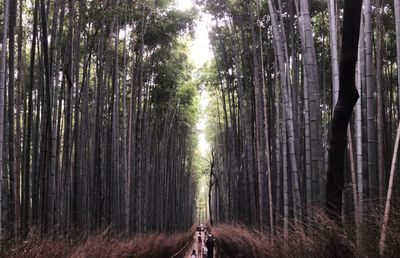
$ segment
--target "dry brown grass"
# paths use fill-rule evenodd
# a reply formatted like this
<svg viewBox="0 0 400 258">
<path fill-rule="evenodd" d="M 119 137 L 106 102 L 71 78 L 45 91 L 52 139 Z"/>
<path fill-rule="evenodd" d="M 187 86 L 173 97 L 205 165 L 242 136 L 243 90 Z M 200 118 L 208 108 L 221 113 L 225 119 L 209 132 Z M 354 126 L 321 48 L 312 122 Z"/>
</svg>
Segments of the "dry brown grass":
<svg viewBox="0 0 400 258">
<path fill-rule="evenodd" d="M 4 248 L 0 253 L 0 257 L 21 258 L 40 258 L 55 257 L 60 258 L 64 257 L 73 258 L 97 258 L 130 257 L 151 258 L 184 257 L 191 247 L 191 243 L 193 239 L 194 227 L 188 231 L 169 236 L 164 234 L 153 234 L 139 235 L 129 238 L 111 234 L 106 232 L 91 235 L 87 237 L 75 237 L 41 236 L 37 230 L 32 230 L 26 240 L 19 242 L 9 242 L 3 243 Z"/>
<path fill-rule="evenodd" d="M 298 257 L 379 257 L 378 249 L 380 217 L 378 209 L 366 212 L 363 222 L 363 231 L 362 248 L 357 248 L 355 238 L 355 228 L 349 220 L 344 227 L 340 227 L 326 216 L 321 210 L 313 210 L 313 220 L 306 225 L 290 223 L 286 242 L 282 228 L 276 228 L 273 236 L 266 230 L 262 230 L 238 224 L 221 224 L 209 229 L 217 241 L 216 245 L 219 258 L 240 258 Z M 0 257 L 21 258 L 39 258 L 55 257 L 60 258 L 64 257 L 79 258 L 131 257 L 150 258 L 184 257 L 192 249 L 193 236 L 195 228 L 194 227 L 188 231 L 169 236 L 164 234 L 155 234 L 137 235 L 129 238 L 113 234 L 106 231 L 84 237 L 74 235 L 60 237 L 56 235 L 41 236 L 38 230 L 32 230 L 26 240 L 18 242 L 6 241 L 2 243 L 4 248 L 0 253 Z M 400 212 L 393 210 L 390 217 L 385 257 L 400 257 Z"/>
<path fill-rule="evenodd" d="M 287 242 L 285 240 L 282 228 L 277 228 L 272 238 L 270 232 L 260 230 L 242 225 L 222 224 L 211 228 L 211 232 L 215 237 L 217 242 L 219 257 L 240 258 L 289 257 L 379 257 L 378 251 L 379 231 L 379 227 L 380 223 L 378 213 L 371 211 L 368 212 L 364 221 L 363 244 L 361 249 L 357 249 L 355 238 L 355 230 L 353 225 L 345 225 L 344 228 L 339 226 L 331 220 L 321 210 L 314 210 L 314 217 L 309 226 L 290 223 L 288 233 Z M 394 212 L 391 216 L 390 227 L 388 234 L 385 257 L 400 257 L 400 212 Z"/>
</svg>

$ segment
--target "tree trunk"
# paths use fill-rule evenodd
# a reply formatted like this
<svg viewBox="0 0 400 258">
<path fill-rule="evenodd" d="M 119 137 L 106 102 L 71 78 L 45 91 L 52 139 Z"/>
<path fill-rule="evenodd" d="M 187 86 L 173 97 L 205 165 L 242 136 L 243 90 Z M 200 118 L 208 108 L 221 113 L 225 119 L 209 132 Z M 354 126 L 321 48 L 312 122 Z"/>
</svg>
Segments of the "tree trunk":
<svg viewBox="0 0 400 258">
<path fill-rule="evenodd" d="M 45 105 L 44 121 L 42 131 L 42 144 L 40 172 L 43 173 L 43 183 L 44 181 L 43 189 L 42 210 L 44 214 L 43 218 L 47 218 L 43 220 L 45 229 L 46 230 L 53 225 L 54 217 L 54 192 L 52 192 L 54 179 L 54 174 L 51 170 L 50 164 L 51 162 L 51 155 L 52 145 L 51 141 L 52 135 L 51 120 L 52 122 L 51 105 L 51 97 L 52 93 L 51 88 L 51 70 L 49 62 L 49 49 L 48 45 L 47 22 L 47 14 L 44 0 L 40 0 L 41 24 L 42 40 L 42 48 L 44 63 L 45 80 L 44 93 L 44 100 L 43 104 Z"/>
<path fill-rule="evenodd" d="M 376 41 L 376 84 L 377 106 L 377 117 L 376 121 L 377 125 L 377 141 L 378 149 L 377 147 L 378 155 L 378 170 L 379 192 L 379 200 L 380 208 L 383 209 L 384 202 L 385 186 L 385 160 L 384 151 L 385 147 L 384 128 L 384 116 L 383 89 L 382 72 L 383 68 L 382 61 L 382 23 L 381 18 L 382 6 L 379 0 L 377 0 L 376 19 L 377 33 L 375 41 Z"/>
<path fill-rule="evenodd" d="M 121 161 L 122 165 L 121 178 L 121 201 L 122 215 L 121 220 L 123 224 L 123 229 L 127 235 L 129 232 L 129 198 L 128 175 L 129 171 L 128 169 L 129 157 L 127 149 L 127 117 L 128 119 L 126 106 L 127 108 L 126 99 L 126 81 L 127 61 L 128 55 L 126 47 L 127 43 L 127 27 L 126 25 L 124 31 L 123 56 L 123 83 L 122 102 L 123 100 L 122 107 L 123 108 L 122 115 L 122 150 Z"/>
<path fill-rule="evenodd" d="M 113 91 L 112 95 L 113 103 L 111 120 L 112 118 L 112 165 L 112 180 L 113 184 L 111 189 L 112 193 L 113 210 L 112 219 L 114 227 L 118 229 L 120 222 L 120 216 L 121 212 L 120 201 L 120 172 L 119 133 L 119 101 L 120 97 L 119 88 L 119 59 L 118 55 L 119 33 L 119 18 L 118 16 L 119 0 L 117 0 L 114 11 L 116 12 L 116 16 L 114 18 L 113 23 L 115 26 L 115 37 L 114 58 L 113 81 L 112 85 Z"/>
<path fill-rule="evenodd" d="M 2 43 L 2 47 L 0 63 L 0 237 L 3 237 L 4 221 L 3 216 L 4 216 L 2 208 L 4 200 L 3 196 L 4 178 L 4 164 L 3 155 L 4 137 L 3 139 L 4 133 L 4 93 L 6 81 L 6 69 L 7 47 L 7 35 L 9 15 L 9 0 L 4 0 L 3 9 L 3 24 Z"/>
<path fill-rule="evenodd" d="M 372 7 L 371 0 L 364 0 L 364 9 L 365 25 L 364 29 L 365 45 L 366 71 L 367 107 L 367 136 L 368 140 L 367 144 L 368 148 L 368 179 L 369 199 L 371 203 L 378 196 L 377 192 L 378 188 L 377 182 L 376 141 L 376 122 L 375 99 L 374 95 L 375 87 L 373 75 L 373 58 L 372 54 L 373 50 L 372 41 Z"/>
<path fill-rule="evenodd" d="M 396 42 L 396 47 L 397 73 L 398 82 L 397 89 L 397 98 L 398 110 L 400 110 L 400 70 L 399 66 L 400 62 L 400 2 L 396 0 L 394 0 L 394 8 L 395 22 Z"/>
<path fill-rule="evenodd" d="M 362 100 L 358 98 L 355 108 L 355 126 L 356 154 L 357 186 L 357 192 L 358 202 L 353 205 L 357 205 L 358 215 L 359 216 L 358 221 L 359 225 L 358 226 L 359 230 L 361 230 L 363 218 L 363 153 L 362 149 L 363 145 L 362 140 Z M 361 92 L 361 66 L 360 62 L 361 50 L 361 43 L 363 40 L 363 34 L 361 28 L 363 28 L 362 20 L 361 18 L 360 25 L 360 32 L 358 48 L 358 57 L 356 65 L 356 87 L 358 92 Z M 358 250 L 362 250 L 360 236 L 358 239 L 359 242 L 357 244 Z"/>
<path fill-rule="evenodd" d="M 338 97 L 339 85 L 339 64 L 338 60 L 337 31 L 337 26 L 336 19 L 337 21 L 336 12 L 336 0 L 328 0 L 328 6 L 329 24 L 330 46 L 331 59 L 332 73 L 332 85 L 333 91 L 332 89 L 333 94 L 332 103 L 332 109 L 334 108 L 337 102 Z"/>
<path fill-rule="evenodd" d="M 27 88 L 26 94 L 28 94 L 28 101 L 27 106 L 28 112 L 26 116 L 27 123 L 26 127 L 26 131 L 24 134 L 24 158 L 22 184 L 22 221 L 21 230 L 22 236 L 26 236 L 29 226 L 30 195 L 30 183 L 31 165 L 30 167 L 31 155 L 32 132 L 33 122 L 33 98 L 34 74 L 35 60 L 36 50 L 37 26 L 37 20 L 39 4 L 39 0 L 36 0 L 33 12 L 33 27 L 31 49 L 30 56 L 28 90 Z"/>
<path fill-rule="evenodd" d="M 17 233 L 18 231 L 17 239 L 21 234 L 21 218 L 22 212 L 21 201 L 21 183 L 23 172 L 22 140 L 22 133 L 25 128 L 25 116 L 21 120 L 22 108 L 22 102 L 25 98 L 25 92 L 22 91 L 23 86 L 26 86 L 23 82 L 24 78 L 23 69 L 22 53 L 23 45 L 23 29 L 22 24 L 23 4 L 23 0 L 19 0 L 19 9 L 18 32 L 18 55 L 17 66 L 18 72 L 16 92 L 16 139 L 15 143 L 17 148 L 16 149 L 16 168 L 17 176 L 16 185 L 17 183 L 16 192 L 17 192 L 16 199 L 17 205 L 16 215 Z M 24 128 L 21 128 L 21 124 L 22 120 L 24 124 Z M 24 113 L 26 116 L 26 109 L 24 105 Z"/>
<path fill-rule="evenodd" d="M 64 73 L 67 80 L 67 85 L 65 88 L 64 99 L 65 97 L 64 119 L 65 121 L 64 126 L 63 149 L 63 154 L 62 161 L 63 159 L 62 170 L 62 208 L 60 222 L 61 229 L 64 233 L 68 230 L 70 223 L 71 206 L 72 200 L 69 199 L 70 194 L 70 190 L 71 154 L 72 114 L 72 90 L 74 82 L 74 76 L 72 75 L 73 67 L 74 46 L 73 41 L 73 26 L 70 26 L 68 34 L 68 41 L 66 49 L 68 59 L 64 68 Z M 69 0 L 69 23 L 72 25 L 75 13 L 74 2 L 73 0 Z"/>
<path fill-rule="evenodd" d="M 339 94 L 338 101 L 335 108 L 331 126 L 331 138 L 329 154 L 328 177 L 327 185 L 326 208 L 330 215 L 337 219 L 340 215 L 342 202 L 341 203 L 344 180 L 344 156 L 346 145 L 346 136 L 347 128 L 352 112 L 354 106 L 359 96 L 355 84 L 355 69 L 357 58 L 357 50 L 361 8 L 362 0 L 345 0 L 344 17 L 342 36 L 341 61 L 340 60 Z"/>
<path fill-rule="evenodd" d="M 259 26 L 259 37 L 260 51 L 261 81 L 262 85 L 261 90 L 261 97 L 263 109 L 264 119 L 263 123 L 264 135 L 264 158 L 266 161 L 265 172 L 267 177 L 268 183 L 268 190 L 269 218 L 270 230 L 271 234 L 274 234 L 273 206 L 272 187 L 272 168 L 270 152 L 270 145 L 268 113 L 268 101 L 266 98 L 267 93 L 265 85 L 265 78 L 264 59 L 264 55 L 262 37 L 262 30 Z M 260 4 L 259 0 L 257 0 L 257 4 L 258 16 L 260 12 Z M 257 18 L 260 19 L 260 17 Z"/>
<path fill-rule="evenodd" d="M 397 131 L 392 160 L 390 173 L 388 187 L 384 213 L 381 228 L 380 240 L 379 245 L 379 253 L 382 258 L 384 254 L 386 237 L 390 210 L 393 187 L 393 184 L 396 168 L 398 152 L 399 145 L 400 139 L 400 122 Z"/>
<path fill-rule="evenodd" d="M 296 155 L 295 150 L 294 133 L 293 118 L 292 105 L 292 101 L 289 95 L 289 91 L 286 78 L 285 66 L 285 62 L 283 54 L 282 43 L 280 39 L 280 33 L 278 30 L 275 14 L 275 10 L 272 4 L 272 0 L 268 0 L 269 11 L 271 15 L 272 29 L 275 41 L 274 48 L 275 48 L 275 52 L 278 58 L 279 74 L 280 82 L 282 86 L 282 92 L 284 107 L 283 111 L 285 114 L 285 122 L 284 126 L 286 126 L 289 151 L 290 162 L 292 178 L 292 184 L 295 202 L 294 205 L 295 212 L 301 220 L 302 214 L 299 187 L 299 183 L 297 165 Z"/>
<path fill-rule="evenodd" d="M 263 105 L 263 100 L 261 97 L 260 99 L 262 88 L 261 89 L 260 73 L 257 46 L 256 36 L 254 28 L 253 14 L 249 12 L 250 20 L 250 27 L 252 43 L 252 48 L 251 46 L 253 61 L 253 78 L 255 106 L 255 135 L 256 151 L 255 150 L 256 157 L 256 166 L 258 186 L 258 225 L 261 227 L 263 223 L 264 210 L 263 197 L 263 179 L 264 161 L 263 157 L 265 157 L 262 150 L 266 146 L 262 146 L 263 142 L 262 138 L 263 120 L 264 120 L 262 107 Z"/>
<path fill-rule="evenodd" d="M 11 224 L 11 228 L 14 236 L 18 236 L 17 235 L 16 215 L 18 214 L 17 191 L 17 175 L 15 157 L 15 136 L 14 101 L 15 73 L 15 36 L 17 1 L 15 0 L 11 0 L 9 3 L 9 52 L 8 67 L 9 71 L 8 90 L 8 158 L 8 165 L 10 185 L 10 200 L 9 221 Z"/>
<path fill-rule="evenodd" d="M 355 115 L 357 151 L 357 165 L 358 199 L 359 211 L 361 218 L 363 213 L 363 205 L 364 193 L 363 189 L 364 181 L 363 183 L 364 167 L 364 157 L 363 146 L 364 148 L 363 141 L 363 107 L 365 104 L 361 98 L 357 101 Z M 362 60 L 362 56 L 364 46 L 363 25 L 363 20 L 361 17 L 360 22 L 360 32 L 358 48 L 358 54 L 356 76 L 356 83 L 358 92 L 362 92 L 363 85 L 362 80 L 363 82 L 363 74 L 362 69 L 363 67 L 361 63 L 363 59 Z M 363 221 L 360 219 L 360 223 Z"/>
</svg>

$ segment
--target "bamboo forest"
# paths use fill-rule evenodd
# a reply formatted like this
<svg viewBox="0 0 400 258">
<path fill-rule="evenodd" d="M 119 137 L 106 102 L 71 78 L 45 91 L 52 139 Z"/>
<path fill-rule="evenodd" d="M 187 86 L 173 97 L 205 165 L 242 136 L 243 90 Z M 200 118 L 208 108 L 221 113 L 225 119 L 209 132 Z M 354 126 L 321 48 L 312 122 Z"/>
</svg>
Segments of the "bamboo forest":
<svg viewBox="0 0 400 258">
<path fill-rule="evenodd" d="M 400 168 L 398 164 L 400 131 L 400 0 L 0 0 L 0 257 L 28 258 L 67 257 L 73 258 L 110 257 L 167 258 L 366 257 L 400 257 Z"/>
</svg>

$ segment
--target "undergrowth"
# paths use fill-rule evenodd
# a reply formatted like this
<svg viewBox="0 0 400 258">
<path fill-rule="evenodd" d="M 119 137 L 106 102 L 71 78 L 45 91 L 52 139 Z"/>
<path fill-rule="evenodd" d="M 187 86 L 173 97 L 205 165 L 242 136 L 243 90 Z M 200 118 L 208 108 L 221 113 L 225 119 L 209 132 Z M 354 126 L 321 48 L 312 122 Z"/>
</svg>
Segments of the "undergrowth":
<svg viewBox="0 0 400 258">
<path fill-rule="evenodd" d="M 138 235 L 131 237 L 124 237 L 119 235 L 111 234 L 106 231 L 84 237 L 80 236 L 76 237 L 68 236 L 61 237 L 55 234 L 41 235 L 38 230 L 32 230 L 24 241 L 3 241 L 3 248 L 0 252 L 0 257 L 19 258 L 45 258 L 50 257 L 65 258 L 100 258 L 121 257 L 148 258 L 185 257 L 191 247 L 194 231 L 194 227 L 188 231 L 175 234 L 170 236 L 165 234 L 148 234 Z"/>
<path fill-rule="evenodd" d="M 216 239 L 218 250 L 218 258 L 252 258 L 281 257 L 308 257 L 379 257 L 378 246 L 380 234 L 380 220 L 379 212 L 375 211 L 366 212 L 362 224 L 362 237 L 360 242 L 360 246 L 357 246 L 354 223 L 348 222 L 343 225 L 339 226 L 329 218 L 321 210 L 314 210 L 312 220 L 308 223 L 302 224 L 294 221 L 290 221 L 286 237 L 283 228 L 275 228 L 273 236 L 269 229 L 262 230 L 240 224 L 220 224 L 211 228 L 212 233 Z M 400 257 L 400 213 L 394 211 L 391 215 L 390 226 L 388 232 L 384 257 Z"/>
<path fill-rule="evenodd" d="M 379 257 L 378 248 L 380 233 L 381 215 L 379 210 L 372 210 L 364 213 L 361 230 L 361 244 L 357 245 L 354 223 L 350 215 L 343 225 L 339 225 L 326 216 L 322 210 L 314 209 L 307 223 L 291 220 L 286 234 L 281 226 L 275 227 L 272 235 L 268 228 L 261 229 L 240 224 L 220 224 L 209 228 L 216 240 L 217 258 L 257 258 L 280 257 Z M 32 230 L 26 239 L 19 241 L 4 240 L 1 244 L 0 257 L 21 258 L 45 258 L 49 257 L 66 258 L 106 258 L 122 257 L 155 258 L 184 258 L 191 251 L 195 226 L 188 231 L 172 235 L 160 234 L 146 234 L 129 237 L 112 234 L 106 231 L 84 237 L 75 235 L 62 236 L 55 234 L 41 235 L 38 230 Z M 393 209 L 390 218 L 386 241 L 385 257 L 400 257 L 400 211 Z"/>
</svg>

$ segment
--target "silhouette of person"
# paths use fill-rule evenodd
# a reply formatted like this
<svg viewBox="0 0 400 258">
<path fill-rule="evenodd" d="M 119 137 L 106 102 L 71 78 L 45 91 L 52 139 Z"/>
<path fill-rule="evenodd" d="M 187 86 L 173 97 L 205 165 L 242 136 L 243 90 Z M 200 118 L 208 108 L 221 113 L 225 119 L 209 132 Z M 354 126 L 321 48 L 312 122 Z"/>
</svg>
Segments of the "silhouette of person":
<svg viewBox="0 0 400 258">
<path fill-rule="evenodd" d="M 207 258 L 213 258 L 215 241 L 214 237 L 210 234 L 207 238 L 206 242 L 206 246 L 208 251 L 207 252 Z"/>
<path fill-rule="evenodd" d="M 197 247 L 198 253 L 198 257 L 202 258 L 200 257 L 202 257 L 203 245 L 201 236 L 199 234 L 198 238 Z"/>
</svg>

